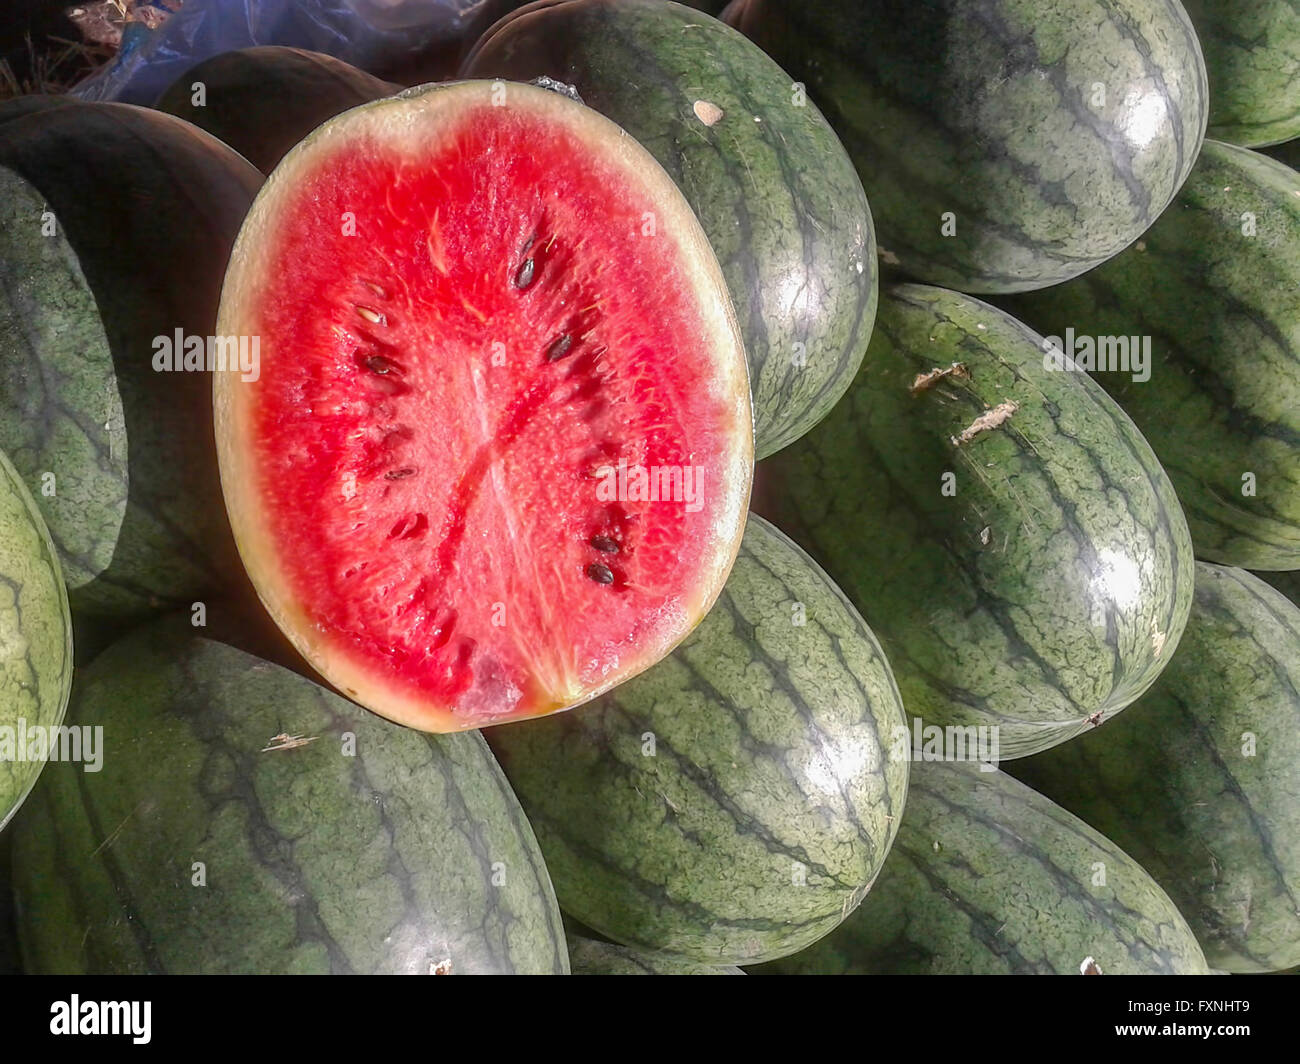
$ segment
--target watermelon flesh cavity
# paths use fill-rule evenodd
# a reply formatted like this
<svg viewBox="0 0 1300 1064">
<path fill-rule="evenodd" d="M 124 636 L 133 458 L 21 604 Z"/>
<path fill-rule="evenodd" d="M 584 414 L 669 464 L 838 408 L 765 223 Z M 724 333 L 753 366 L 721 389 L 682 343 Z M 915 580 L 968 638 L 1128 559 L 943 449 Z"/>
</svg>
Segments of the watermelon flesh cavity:
<svg viewBox="0 0 1300 1064">
<path fill-rule="evenodd" d="M 218 331 L 259 339 L 260 374 L 217 373 L 215 388 L 223 487 L 244 562 L 272 616 L 325 678 L 370 708 L 412 726 L 442 732 L 542 714 L 586 700 L 656 661 L 689 632 L 717 595 L 738 547 L 752 471 L 752 425 L 743 347 L 717 263 L 691 211 L 657 163 L 616 126 L 581 105 L 539 88 L 464 82 L 423 88 L 349 112 L 329 123 L 286 157 L 251 210 L 227 273 Z"/>
</svg>

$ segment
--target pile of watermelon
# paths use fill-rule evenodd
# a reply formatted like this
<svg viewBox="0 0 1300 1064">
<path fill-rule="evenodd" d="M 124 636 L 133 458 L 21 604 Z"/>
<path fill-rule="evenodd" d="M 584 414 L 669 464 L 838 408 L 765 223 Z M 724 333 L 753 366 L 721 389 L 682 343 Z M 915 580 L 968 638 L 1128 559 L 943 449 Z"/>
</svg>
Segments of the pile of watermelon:
<svg viewBox="0 0 1300 1064">
<path fill-rule="evenodd" d="M 63 973 L 759 974 L 1276 972 L 1300 967 L 1300 172 L 1300 13 L 1291 0 L 1055 0 L 752 0 L 685 6 L 664 0 L 546 0 L 485 5 L 495 22 L 396 84 L 323 55 L 273 46 L 220 55 L 191 69 L 150 108 L 37 95 L 0 103 L 0 971 Z"/>
</svg>

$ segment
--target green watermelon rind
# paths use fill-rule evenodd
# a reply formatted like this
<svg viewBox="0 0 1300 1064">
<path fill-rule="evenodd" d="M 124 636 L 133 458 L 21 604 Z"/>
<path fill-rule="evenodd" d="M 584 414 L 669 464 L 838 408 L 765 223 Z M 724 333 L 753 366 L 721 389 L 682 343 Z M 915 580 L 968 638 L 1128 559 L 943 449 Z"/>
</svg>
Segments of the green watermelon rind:
<svg viewBox="0 0 1300 1064">
<path fill-rule="evenodd" d="M 761 45 L 816 101 L 854 159 L 871 203 L 882 258 L 914 279 L 976 293 L 1024 291 L 1060 283 L 1103 262 L 1138 238 L 1168 204 L 1195 161 L 1207 124 L 1208 93 L 1201 47 L 1181 5 L 1160 0 L 1076 0 L 1038 4 L 1014 0 L 944 0 L 918 5 L 909 0 L 746 0 L 729 6 L 724 17 Z"/>
<path fill-rule="evenodd" d="M 811 434 L 758 468 L 754 507 L 785 529 L 827 569 L 880 637 L 910 714 L 938 726 L 997 727 L 1000 758 L 1021 757 L 1064 741 L 1122 710 L 1152 683 L 1176 647 L 1190 607 L 1193 583 L 1191 541 L 1171 483 L 1130 419 L 1087 374 L 1045 369 L 1042 339 L 1014 318 L 977 299 L 930 286 L 900 285 L 885 291 L 868 357 L 844 400 Z M 958 444 L 958 437 L 1008 403 L 1016 406 L 1006 421 Z M 915 380 L 957 364 L 965 369 L 918 390 Z"/>
<path fill-rule="evenodd" d="M 1221 141 L 1248 147 L 1273 144 L 1300 136 L 1300 10 L 1288 0 L 1182 0 L 1202 46 L 1209 78 L 1210 100 L 1208 136 Z"/>
<path fill-rule="evenodd" d="M 45 762 L 26 760 L 31 745 L 19 750 L 19 744 L 37 728 L 54 729 L 62 724 L 70 694 L 73 672 L 73 646 L 70 610 L 57 552 L 34 499 L 6 455 L 0 451 L 0 732 L 0 832 L 23 803 L 41 772 Z"/>
<path fill-rule="evenodd" d="M 435 737 L 389 724 L 303 677 L 202 636 L 184 617 L 167 617 L 112 646 L 79 673 L 69 724 L 103 728 L 99 770 L 72 763 L 51 764 L 15 825 L 14 877 L 20 939 L 29 971 L 61 974 L 192 973 L 568 973 L 561 916 L 534 835 L 479 733 Z"/>
<path fill-rule="evenodd" d="M 663 662 L 583 708 L 546 718 L 488 729 L 488 738 L 532 822 L 565 913 L 617 943 L 712 965 L 748 963 L 792 953 L 830 930 L 858 905 L 888 852 L 905 799 L 908 762 L 891 745 L 904 721 L 896 686 L 875 637 L 825 574 L 779 531 L 752 514 L 736 565 L 719 601 L 694 633 Z"/>
<path fill-rule="evenodd" d="M 837 929 L 801 954 L 759 968 L 759 972 L 788 974 L 1081 974 L 1089 957 L 1102 974 L 1207 974 L 1206 960 L 1191 930 L 1167 894 L 1134 859 L 1087 824 L 1006 774 L 969 763 L 933 761 L 913 764 L 907 811 L 888 861 L 863 905 Z"/>
<path fill-rule="evenodd" d="M 652 952 L 632 949 L 614 944 L 570 934 L 567 940 L 571 966 L 573 975 L 745 975 L 740 968 L 733 966 L 711 966 Z"/>
<path fill-rule="evenodd" d="M 1115 840 L 1159 881 L 1186 917 L 1214 968 L 1237 972 L 1267 972 L 1300 964 L 1300 745 L 1300 609 L 1266 583 L 1245 571 L 1198 562 L 1196 600 L 1180 649 L 1155 686 L 1120 720 L 1061 748 L 1013 766 L 1017 775 Z"/>
<path fill-rule="evenodd" d="M 0 339 L 9 356 L 0 362 L 0 442 L 37 498 L 61 558 L 74 614 L 126 620 L 186 603 L 227 583 L 226 567 L 235 560 L 217 482 L 213 443 L 208 429 L 210 390 L 206 373 L 156 371 L 158 341 L 211 335 L 222 273 L 237 228 L 262 178 L 250 164 L 203 131 L 170 115 L 122 104 L 71 102 L 33 109 L 21 99 L 0 105 Z"/>
<path fill-rule="evenodd" d="M 1063 336 L 1067 325 L 1081 334 L 1151 337 L 1150 380 L 1136 381 L 1121 373 L 1094 374 L 1143 431 L 1177 488 L 1199 559 L 1251 569 L 1300 569 L 1300 173 L 1249 149 L 1207 141 L 1195 168 L 1174 203 L 1136 246 L 1068 285 L 1006 300 L 1003 305 L 1043 332 Z"/>
</svg>

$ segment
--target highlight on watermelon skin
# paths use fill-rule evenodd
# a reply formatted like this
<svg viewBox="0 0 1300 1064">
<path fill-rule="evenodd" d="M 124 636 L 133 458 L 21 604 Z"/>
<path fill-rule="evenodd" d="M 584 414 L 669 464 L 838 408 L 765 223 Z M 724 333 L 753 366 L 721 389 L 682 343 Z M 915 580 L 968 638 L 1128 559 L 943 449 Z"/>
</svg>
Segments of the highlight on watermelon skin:
<svg viewBox="0 0 1300 1064">
<path fill-rule="evenodd" d="M 214 374 L 214 403 L 223 492 L 242 559 L 261 600 L 293 645 L 337 689 L 379 714 L 426 731 L 456 731 L 549 713 L 585 702 L 661 659 L 700 621 L 725 583 L 743 531 L 753 466 L 753 424 L 743 343 L 717 260 L 690 207 L 655 160 L 616 124 L 559 94 L 528 85 L 470 81 L 421 87 L 340 114 L 292 150 L 271 175 L 246 218 L 226 277 L 216 333 L 248 340 L 255 370 Z"/>
</svg>

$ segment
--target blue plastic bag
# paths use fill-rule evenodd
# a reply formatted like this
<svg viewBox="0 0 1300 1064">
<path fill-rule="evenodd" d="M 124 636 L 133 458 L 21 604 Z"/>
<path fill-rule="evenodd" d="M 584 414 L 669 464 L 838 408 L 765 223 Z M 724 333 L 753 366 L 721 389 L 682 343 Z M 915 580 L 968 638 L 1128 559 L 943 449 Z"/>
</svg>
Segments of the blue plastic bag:
<svg viewBox="0 0 1300 1064">
<path fill-rule="evenodd" d="M 327 53 L 371 72 L 395 69 L 432 46 L 461 40 L 489 7 L 501 5 L 493 0 L 186 0 L 184 6 L 155 30 L 124 34 L 123 45 L 115 60 L 75 87 L 71 94 L 83 99 L 152 105 L 168 86 L 196 64 L 221 52 L 258 45 L 287 45 Z"/>
</svg>

